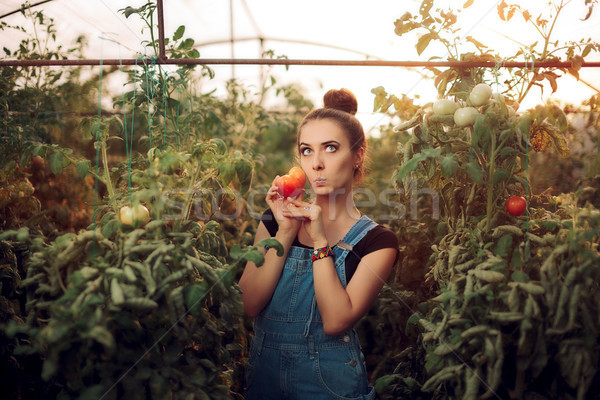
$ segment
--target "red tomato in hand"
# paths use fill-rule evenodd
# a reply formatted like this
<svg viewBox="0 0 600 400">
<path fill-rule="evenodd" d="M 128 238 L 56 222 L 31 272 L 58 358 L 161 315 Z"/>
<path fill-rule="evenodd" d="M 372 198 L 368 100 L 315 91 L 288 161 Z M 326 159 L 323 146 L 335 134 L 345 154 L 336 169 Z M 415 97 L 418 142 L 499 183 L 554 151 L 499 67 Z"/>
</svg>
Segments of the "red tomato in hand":
<svg viewBox="0 0 600 400">
<path fill-rule="evenodd" d="M 306 182 L 306 176 L 304 172 L 301 168 L 297 167 L 292 167 L 288 173 L 280 177 L 276 180 L 275 184 L 278 188 L 278 193 L 284 197 L 295 197 L 299 195 L 301 191 L 304 187 Z"/>
<path fill-rule="evenodd" d="M 520 216 L 526 209 L 527 205 L 527 201 L 523 197 L 517 196 L 510 196 L 506 202 L 506 209 L 511 215 L 516 216 Z"/>
</svg>

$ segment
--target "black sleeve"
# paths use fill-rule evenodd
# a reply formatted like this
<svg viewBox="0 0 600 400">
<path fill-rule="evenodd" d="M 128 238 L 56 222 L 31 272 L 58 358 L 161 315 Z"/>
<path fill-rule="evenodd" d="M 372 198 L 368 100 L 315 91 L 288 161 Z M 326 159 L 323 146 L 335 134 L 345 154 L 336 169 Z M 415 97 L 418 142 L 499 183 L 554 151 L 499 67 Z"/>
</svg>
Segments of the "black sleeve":
<svg viewBox="0 0 600 400">
<path fill-rule="evenodd" d="M 397 250 L 399 246 L 399 242 L 395 233 L 389 229 L 381 225 L 378 225 L 371 230 L 363 239 L 361 249 L 361 257 L 375 251 L 386 248 L 393 248 Z"/>
<path fill-rule="evenodd" d="M 267 209 L 263 214 L 260 219 L 263 223 L 271 236 L 271 238 L 275 236 L 278 230 L 278 224 L 273 214 L 271 209 Z"/>
<path fill-rule="evenodd" d="M 369 253 L 385 248 L 393 248 L 397 250 L 395 261 L 395 264 L 398 260 L 399 256 L 399 242 L 395 233 L 389 229 L 381 225 L 377 225 L 368 232 L 356 245 L 353 251 L 348 254 L 345 264 L 347 281 L 348 283 L 354 274 L 362 258 Z"/>
</svg>

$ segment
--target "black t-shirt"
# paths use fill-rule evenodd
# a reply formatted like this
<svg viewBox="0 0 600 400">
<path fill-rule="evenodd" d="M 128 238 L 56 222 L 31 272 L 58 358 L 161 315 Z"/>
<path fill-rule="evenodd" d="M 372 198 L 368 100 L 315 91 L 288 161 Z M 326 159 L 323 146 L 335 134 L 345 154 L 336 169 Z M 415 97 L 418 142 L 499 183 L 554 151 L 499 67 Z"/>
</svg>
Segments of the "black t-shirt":
<svg viewBox="0 0 600 400">
<path fill-rule="evenodd" d="M 360 261 L 364 256 L 370 253 L 381 249 L 388 248 L 398 249 L 399 244 L 397 236 L 389 229 L 381 225 L 377 225 L 370 230 L 353 248 L 348 254 L 345 261 L 345 265 L 347 282 L 349 282 L 357 268 Z M 261 220 L 271 236 L 275 236 L 278 230 L 278 224 L 271 210 L 267 209 L 262 215 Z M 291 245 L 306 248 L 312 248 L 299 242 L 297 236 Z"/>
</svg>

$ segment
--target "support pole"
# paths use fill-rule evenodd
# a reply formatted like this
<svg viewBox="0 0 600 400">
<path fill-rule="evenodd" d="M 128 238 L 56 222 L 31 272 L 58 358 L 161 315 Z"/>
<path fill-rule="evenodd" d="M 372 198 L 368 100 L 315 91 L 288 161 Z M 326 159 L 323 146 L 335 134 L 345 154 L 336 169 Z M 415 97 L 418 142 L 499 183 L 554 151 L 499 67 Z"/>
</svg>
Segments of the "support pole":
<svg viewBox="0 0 600 400">
<path fill-rule="evenodd" d="M 157 0 L 158 20 L 159 47 L 159 55 L 158 57 L 160 61 L 167 61 L 165 43 L 164 20 L 163 0 Z"/>
</svg>

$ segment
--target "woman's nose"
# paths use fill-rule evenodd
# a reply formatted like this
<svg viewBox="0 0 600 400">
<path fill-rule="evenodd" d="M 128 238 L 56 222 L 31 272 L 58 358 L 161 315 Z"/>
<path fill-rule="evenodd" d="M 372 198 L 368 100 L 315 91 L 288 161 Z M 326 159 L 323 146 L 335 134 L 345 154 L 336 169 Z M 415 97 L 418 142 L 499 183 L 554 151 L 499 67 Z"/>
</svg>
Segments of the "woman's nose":
<svg viewBox="0 0 600 400">
<path fill-rule="evenodd" d="M 313 169 L 317 171 L 323 169 L 323 164 L 321 156 L 320 157 L 319 153 L 315 153 L 313 159 Z"/>
</svg>

